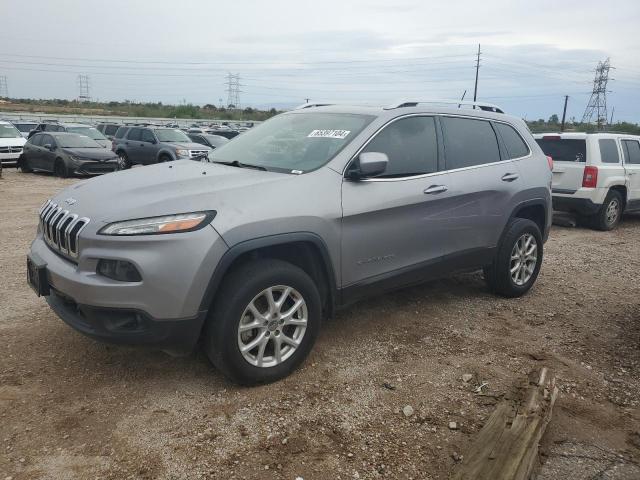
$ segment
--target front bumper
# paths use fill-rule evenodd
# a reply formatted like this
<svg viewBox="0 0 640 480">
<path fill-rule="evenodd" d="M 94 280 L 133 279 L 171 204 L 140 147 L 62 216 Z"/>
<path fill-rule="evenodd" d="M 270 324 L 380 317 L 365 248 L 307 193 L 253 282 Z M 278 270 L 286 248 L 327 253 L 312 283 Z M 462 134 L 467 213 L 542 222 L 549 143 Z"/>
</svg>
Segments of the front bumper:
<svg viewBox="0 0 640 480">
<path fill-rule="evenodd" d="M 119 166 L 118 159 L 103 162 L 95 161 L 84 161 L 76 162 L 74 166 L 74 173 L 79 174 L 94 175 L 112 172 L 118 170 Z"/>
<path fill-rule="evenodd" d="M 73 299 L 53 290 L 46 300 L 50 307 L 64 322 L 76 330 L 90 337 L 103 342 L 128 345 L 144 345 L 162 349 L 168 349 L 175 353 L 186 353 L 192 350 L 198 339 L 206 318 L 207 312 L 203 311 L 194 317 L 176 320 L 156 319 L 143 312 L 128 309 L 101 308 L 76 303 Z"/>
<path fill-rule="evenodd" d="M 112 237 L 90 234 L 79 239 L 80 254 L 76 263 L 54 251 L 47 245 L 39 232 L 31 247 L 31 254 L 46 263 L 47 280 L 52 292 L 47 301 L 53 310 L 67 323 L 79 331 L 95 338 L 117 343 L 154 345 L 164 349 L 174 345 L 183 350 L 193 346 L 199 335 L 207 313 L 206 309 L 200 310 L 205 291 L 215 267 L 227 248 L 223 240 L 210 225 L 200 230 L 180 234 L 127 237 Z M 142 277 L 141 282 L 122 282 L 105 277 L 95 272 L 99 259 L 127 260 L 136 266 Z"/>
<path fill-rule="evenodd" d="M 17 162 L 21 154 L 21 152 L 12 152 L 8 153 L 0 152 L 0 162 L 4 165 L 13 164 L 17 164 Z"/>
</svg>

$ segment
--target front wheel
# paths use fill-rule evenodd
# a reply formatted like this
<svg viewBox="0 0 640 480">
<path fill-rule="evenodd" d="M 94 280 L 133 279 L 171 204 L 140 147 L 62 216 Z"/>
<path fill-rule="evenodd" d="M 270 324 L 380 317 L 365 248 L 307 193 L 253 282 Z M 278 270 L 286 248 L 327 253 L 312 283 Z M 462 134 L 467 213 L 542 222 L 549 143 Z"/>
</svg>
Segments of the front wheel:
<svg viewBox="0 0 640 480">
<path fill-rule="evenodd" d="M 117 153 L 118 157 L 118 169 L 121 170 L 125 170 L 131 168 L 131 163 L 126 153 L 124 152 L 119 152 Z"/>
<path fill-rule="evenodd" d="M 533 285 L 539 273 L 543 257 L 543 241 L 538 225 L 529 219 L 515 218 L 507 225 L 506 230 L 493 262 L 484 269 L 484 276 L 492 292 L 505 297 L 518 297 L 524 295 Z"/>
<path fill-rule="evenodd" d="M 264 259 L 245 264 L 236 269 L 225 278 L 223 286 L 216 297 L 205 332 L 204 348 L 211 362 L 224 374 L 237 383 L 249 385 L 273 382 L 290 374 L 307 356 L 315 342 L 321 323 L 321 304 L 319 292 L 313 280 L 300 268 L 284 261 L 272 259 Z"/>
<path fill-rule="evenodd" d="M 28 161 L 24 155 L 21 155 L 18 160 L 17 165 L 21 172 L 25 173 L 29 173 L 33 172 L 32 168 L 30 168 Z"/>
<path fill-rule="evenodd" d="M 63 160 L 59 159 L 55 161 L 54 168 L 54 174 L 60 178 L 67 178 L 69 175 L 68 169 L 67 169 L 66 165 Z"/>
</svg>

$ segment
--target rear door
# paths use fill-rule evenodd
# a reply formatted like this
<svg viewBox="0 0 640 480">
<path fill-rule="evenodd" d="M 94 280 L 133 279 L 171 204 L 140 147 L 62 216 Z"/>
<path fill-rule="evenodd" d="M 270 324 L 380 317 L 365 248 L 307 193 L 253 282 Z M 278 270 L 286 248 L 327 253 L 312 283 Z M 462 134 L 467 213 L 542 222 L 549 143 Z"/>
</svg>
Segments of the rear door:
<svg viewBox="0 0 640 480">
<path fill-rule="evenodd" d="M 33 135 L 25 144 L 23 150 L 23 154 L 27 161 L 30 168 L 40 168 L 41 162 L 41 142 L 43 135 Z"/>
<path fill-rule="evenodd" d="M 141 133 L 140 150 L 140 157 L 142 158 L 145 165 L 148 164 L 155 163 L 156 158 L 157 146 L 157 142 L 155 137 L 151 130 L 147 129 L 143 129 Z"/>
<path fill-rule="evenodd" d="M 522 188 L 522 181 L 517 165 L 501 147 L 498 136 L 491 121 L 477 118 L 450 116 L 441 116 L 443 134 L 445 165 L 449 175 L 449 188 L 450 196 L 447 213 L 447 240 L 444 244 L 445 254 L 459 257 L 466 267 L 481 266 L 491 261 L 494 248 L 497 243 L 511 213 L 514 197 Z M 525 144 L 527 155 L 531 154 Z"/>
<path fill-rule="evenodd" d="M 554 166 L 553 170 L 552 189 L 552 194 L 572 194 L 581 188 L 587 157 L 587 147 L 585 139 L 571 138 L 564 138 L 559 135 L 545 135 L 540 139 L 536 139 L 536 141 L 546 155 L 552 157 Z"/>
<path fill-rule="evenodd" d="M 626 170 L 628 195 L 627 208 L 630 210 L 636 210 L 640 209 L 640 142 L 636 139 L 621 139 L 623 153 L 625 170 Z"/>
<path fill-rule="evenodd" d="M 395 119 L 378 132 L 365 146 L 362 151 L 386 153 L 389 160 L 387 171 L 377 177 L 356 181 L 344 179 L 342 190 L 343 219 L 342 224 L 342 286 L 360 285 L 378 280 L 391 280 L 405 284 L 403 274 L 416 271 L 418 267 L 441 256 L 443 242 L 447 234 L 440 216 L 443 203 L 447 196 L 447 174 L 439 171 L 439 156 L 437 125 L 434 116 L 409 116 Z"/>
<path fill-rule="evenodd" d="M 124 141 L 125 148 L 130 162 L 136 164 L 144 164 L 144 156 L 140 145 L 141 143 L 142 128 L 132 127 L 128 132 Z"/>
</svg>

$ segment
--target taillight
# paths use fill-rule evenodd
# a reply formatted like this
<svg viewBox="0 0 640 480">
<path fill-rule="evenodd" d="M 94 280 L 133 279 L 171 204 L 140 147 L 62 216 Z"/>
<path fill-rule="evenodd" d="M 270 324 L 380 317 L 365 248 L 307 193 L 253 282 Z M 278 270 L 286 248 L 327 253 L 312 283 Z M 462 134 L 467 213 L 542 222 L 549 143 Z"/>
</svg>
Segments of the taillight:
<svg viewBox="0 0 640 480">
<path fill-rule="evenodd" d="M 550 156 L 546 156 L 548 163 L 549 168 L 552 172 L 553 170 L 553 158 Z"/>
<path fill-rule="evenodd" d="M 596 188 L 598 176 L 598 168 L 594 166 L 585 166 L 584 171 L 583 178 L 582 187 L 589 188 Z"/>
</svg>

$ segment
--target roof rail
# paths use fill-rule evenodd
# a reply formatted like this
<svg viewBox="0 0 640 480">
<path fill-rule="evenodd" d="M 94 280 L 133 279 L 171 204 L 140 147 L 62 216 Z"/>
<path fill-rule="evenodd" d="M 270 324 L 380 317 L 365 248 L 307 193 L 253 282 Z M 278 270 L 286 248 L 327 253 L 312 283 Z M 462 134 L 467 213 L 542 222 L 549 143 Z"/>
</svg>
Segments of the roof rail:
<svg viewBox="0 0 640 480">
<path fill-rule="evenodd" d="M 406 107 L 414 107 L 420 104 L 431 103 L 435 104 L 458 105 L 458 109 L 463 105 L 477 107 L 481 110 L 498 113 L 504 113 L 504 110 L 500 107 L 496 105 L 484 102 L 457 100 L 403 100 L 384 107 L 387 110 Z"/>
<path fill-rule="evenodd" d="M 293 109 L 295 110 L 317 107 L 328 106 L 333 105 L 333 103 L 330 103 L 327 102 L 323 103 L 305 103 L 298 106 Z"/>
</svg>

